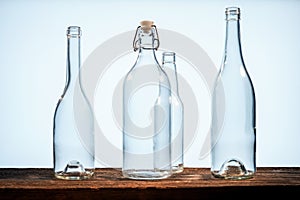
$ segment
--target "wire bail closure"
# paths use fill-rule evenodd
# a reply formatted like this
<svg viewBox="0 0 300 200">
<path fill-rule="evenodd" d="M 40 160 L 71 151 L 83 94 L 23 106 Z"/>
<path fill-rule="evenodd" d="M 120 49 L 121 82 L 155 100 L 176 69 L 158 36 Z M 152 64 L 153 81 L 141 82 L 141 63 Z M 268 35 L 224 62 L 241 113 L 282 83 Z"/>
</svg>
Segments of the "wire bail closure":
<svg viewBox="0 0 300 200">
<path fill-rule="evenodd" d="M 155 25 L 151 25 L 151 27 L 150 32 L 153 27 L 155 31 L 154 34 L 154 39 L 153 43 L 154 43 L 153 47 L 143 47 L 145 49 L 151 49 L 158 50 L 160 44 L 159 39 L 159 38 L 156 26 Z M 136 30 L 133 42 L 133 47 L 134 51 L 139 50 L 137 49 L 141 48 L 140 43 L 139 45 L 139 40 L 137 38 L 138 32 L 142 27 L 143 26 L 138 26 Z M 152 32 L 151 34 L 153 34 Z"/>
</svg>

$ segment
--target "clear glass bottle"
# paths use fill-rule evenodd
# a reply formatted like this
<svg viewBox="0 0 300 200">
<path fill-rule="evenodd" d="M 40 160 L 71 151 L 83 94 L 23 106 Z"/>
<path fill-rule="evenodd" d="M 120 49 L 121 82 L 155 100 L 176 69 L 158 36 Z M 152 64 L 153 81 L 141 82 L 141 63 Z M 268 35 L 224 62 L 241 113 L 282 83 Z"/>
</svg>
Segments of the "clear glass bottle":
<svg viewBox="0 0 300 200">
<path fill-rule="evenodd" d="M 70 180 L 78 180 L 91 178 L 94 173 L 94 129 L 93 114 L 89 103 L 84 93 L 81 83 L 80 66 L 81 68 L 80 51 L 80 43 L 81 31 L 80 27 L 74 26 L 70 26 L 67 30 L 67 56 L 66 79 L 65 87 L 62 95 L 58 102 L 54 116 L 53 136 L 54 164 L 54 173 L 56 178 Z"/>
<path fill-rule="evenodd" d="M 172 173 L 179 173 L 184 170 L 183 159 L 184 161 L 183 146 L 184 138 L 183 131 L 184 126 L 183 121 L 184 117 L 184 107 L 178 91 L 178 81 L 176 65 L 176 56 L 175 52 L 163 52 L 162 57 L 162 68 L 166 73 L 169 79 L 171 88 L 171 144 L 172 166 Z"/>
<path fill-rule="evenodd" d="M 170 104 L 169 100 L 171 95 L 168 77 L 159 64 L 156 58 L 155 52 L 159 45 L 157 30 L 155 25 L 150 21 L 142 21 L 140 26 L 137 29 L 133 44 L 135 52 L 138 49 L 138 56 L 134 65 L 125 77 L 123 87 L 123 163 L 122 172 L 124 177 L 135 179 L 141 179 L 150 180 L 166 178 L 172 174 L 171 166 L 170 127 Z"/>
<path fill-rule="evenodd" d="M 225 50 L 221 68 L 215 83 L 212 99 L 211 148 L 212 148 L 211 157 L 212 161 L 211 166 L 211 173 L 216 177 L 227 179 L 245 179 L 253 177 L 256 171 L 256 126 L 255 94 L 253 85 L 245 66 L 241 50 L 240 31 L 240 9 L 237 7 L 228 7 L 225 12 L 226 14 L 226 35 Z"/>
</svg>

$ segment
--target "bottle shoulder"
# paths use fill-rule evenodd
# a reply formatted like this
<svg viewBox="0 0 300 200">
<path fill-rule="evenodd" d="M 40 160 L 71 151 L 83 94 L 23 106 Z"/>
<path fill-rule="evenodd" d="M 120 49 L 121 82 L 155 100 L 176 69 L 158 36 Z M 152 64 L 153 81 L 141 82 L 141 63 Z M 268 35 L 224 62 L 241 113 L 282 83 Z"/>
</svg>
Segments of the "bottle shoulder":
<svg viewBox="0 0 300 200">
<path fill-rule="evenodd" d="M 218 78 L 220 78 L 224 79 L 228 77 L 229 78 L 244 80 L 248 80 L 247 79 L 251 81 L 251 78 L 245 65 L 243 62 L 238 62 L 234 63 L 226 62 L 227 61 L 223 62 L 221 66 L 218 74 Z"/>
<path fill-rule="evenodd" d="M 136 81 L 137 79 L 143 82 L 149 82 L 147 81 L 156 82 L 165 83 L 168 85 L 169 85 L 169 81 L 168 77 L 166 73 L 161 67 L 160 65 L 156 64 L 151 64 L 147 65 L 141 66 L 136 66 L 134 65 L 127 73 L 124 80 L 125 82 Z"/>
</svg>

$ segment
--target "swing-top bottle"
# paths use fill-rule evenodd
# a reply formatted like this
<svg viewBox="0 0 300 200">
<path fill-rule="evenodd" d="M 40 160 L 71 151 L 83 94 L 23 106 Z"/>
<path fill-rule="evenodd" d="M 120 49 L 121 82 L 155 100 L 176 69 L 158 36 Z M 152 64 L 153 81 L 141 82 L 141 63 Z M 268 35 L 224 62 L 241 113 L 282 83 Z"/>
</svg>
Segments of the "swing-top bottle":
<svg viewBox="0 0 300 200">
<path fill-rule="evenodd" d="M 132 179 L 142 179 L 149 180 L 160 179 L 168 177 L 172 174 L 171 166 L 170 127 L 170 86 L 168 78 L 166 74 L 159 64 L 156 58 L 155 52 L 158 48 L 159 42 L 157 30 L 152 21 L 142 21 L 136 32 L 133 43 L 134 50 L 138 52 L 138 56 L 134 65 L 127 74 L 124 79 L 123 90 L 123 169 L 122 167 L 123 176 Z"/>
</svg>

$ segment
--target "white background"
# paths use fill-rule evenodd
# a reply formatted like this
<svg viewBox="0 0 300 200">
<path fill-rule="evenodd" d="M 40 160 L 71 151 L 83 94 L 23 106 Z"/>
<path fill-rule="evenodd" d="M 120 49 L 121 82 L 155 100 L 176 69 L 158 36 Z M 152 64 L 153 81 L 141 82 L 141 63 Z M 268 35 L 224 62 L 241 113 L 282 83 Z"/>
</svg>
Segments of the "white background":
<svg viewBox="0 0 300 200">
<path fill-rule="evenodd" d="M 104 41 L 118 34 L 135 29 L 140 21 L 146 19 L 154 20 L 158 27 L 175 31 L 185 35 L 200 45 L 207 53 L 216 66 L 219 67 L 223 54 L 225 31 L 224 9 L 228 6 L 234 5 L 241 7 L 241 38 L 245 63 L 255 86 L 257 105 L 257 166 L 300 166 L 300 128 L 299 123 L 300 103 L 300 81 L 298 77 L 300 73 L 300 1 L 284 0 L 260 0 L 228 1 L 157 0 L 147 1 L 130 0 L 124 1 L 119 0 L 101 1 L 71 1 L 1 0 L 0 5 L 0 89 L 1 93 L 0 104 L 0 167 L 53 167 L 52 150 L 52 118 L 57 101 L 62 92 L 65 83 L 66 39 L 65 32 L 67 27 L 71 25 L 80 25 L 83 31 L 82 44 L 82 62 L 86 59 L 91 52 Z M 184 164 L 188 167 L 209 167 L 209 156 L 199 160 L 199 154 L 203 141 L 200 134 L 186 153 Z M 208 114 L 203 126 L 206 130 L 209 126 Z M 203 98 L 208 101 L 209 97 Z"/>
</svg>

